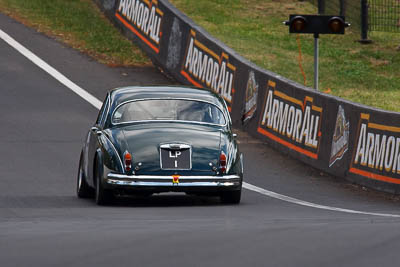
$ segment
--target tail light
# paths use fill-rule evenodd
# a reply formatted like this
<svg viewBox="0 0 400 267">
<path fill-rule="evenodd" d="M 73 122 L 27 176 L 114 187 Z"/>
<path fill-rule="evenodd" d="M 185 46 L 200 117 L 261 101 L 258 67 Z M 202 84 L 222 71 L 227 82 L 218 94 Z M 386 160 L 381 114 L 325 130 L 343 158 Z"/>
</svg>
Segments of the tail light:
<svg viewBox="0 0 400 267">
<path fill-rule="evenodd" d="M 124 156 L 124 161 L 125 169 L 127 172 L 131 170 L 132 168 L 132 155 L 127 151 L 125 151 Z"/>
<path fill-rule="evenodd" d="M 219 163 L 220 165 L 220 173 L 224 174 L 226 172 L 226 168 L 227 160 L 226 156 L 224 152 L 221 152 L 220 157 Z"/>
</svg>

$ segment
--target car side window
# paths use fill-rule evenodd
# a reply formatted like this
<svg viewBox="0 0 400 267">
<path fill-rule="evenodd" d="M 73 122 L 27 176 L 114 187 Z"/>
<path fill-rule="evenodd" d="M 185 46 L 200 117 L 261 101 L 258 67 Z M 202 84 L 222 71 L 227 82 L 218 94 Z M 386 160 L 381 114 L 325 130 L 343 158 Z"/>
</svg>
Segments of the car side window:
<svg viewBox="0 0 400 267">
<path fill-rule="evenodd" d="M 108 94 L 106 98 L 106 99 L 100 111 L 99 112 L 98 119 L 97 117 L 96 124 L 99 125 L 104 126 L 104 124 L 107 114 L 107 112 L 109 108 L 110 102 Z"/>
</svg>

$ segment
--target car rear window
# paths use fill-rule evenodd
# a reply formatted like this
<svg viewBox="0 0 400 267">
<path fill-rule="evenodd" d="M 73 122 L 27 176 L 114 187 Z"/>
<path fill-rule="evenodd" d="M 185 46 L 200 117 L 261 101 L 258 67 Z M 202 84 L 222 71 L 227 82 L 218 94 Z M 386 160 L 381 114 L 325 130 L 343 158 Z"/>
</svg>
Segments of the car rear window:
<svg viewBox="0 0 400 267">
<path fill-rule="evenodd" d="M 174 99 L 151 99 L 149 100 L 140 100 L 128 102 L 123 104 L 118 107 L 113 114 L 112 119 L 113 124 L 141 121 L 183 121 L 223 125 L 227 124 L 223 112 L 215 105 L 205 102 L 192 100 Z"/>
</svg>

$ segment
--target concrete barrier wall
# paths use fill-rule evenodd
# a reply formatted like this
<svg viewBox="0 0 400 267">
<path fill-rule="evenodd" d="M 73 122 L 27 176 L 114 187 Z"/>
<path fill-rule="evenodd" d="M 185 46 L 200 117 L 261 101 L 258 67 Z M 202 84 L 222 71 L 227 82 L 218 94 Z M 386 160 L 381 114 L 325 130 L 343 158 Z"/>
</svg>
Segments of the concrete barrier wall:
<svg viewBox="0 0 400 267">
<path fill-rule="evenodd" d="M 227 102 L 234 124 L 243 128 L 251 134 L 267 142 L 273 147 L 323 171 L 375 189 L 396 193 L 400 193 L 400 114 L 376 109 L 354 103 L 329 95 L 324 94 L 303 86 L 271 72 L 259 68 L 213 37 L 165 0 L 94 0 L 109 18 L 126 36 L 141 47 L 158 67 L 167 74 L 183 84 L 209 88 L 219 93 Z"/>
</svg>

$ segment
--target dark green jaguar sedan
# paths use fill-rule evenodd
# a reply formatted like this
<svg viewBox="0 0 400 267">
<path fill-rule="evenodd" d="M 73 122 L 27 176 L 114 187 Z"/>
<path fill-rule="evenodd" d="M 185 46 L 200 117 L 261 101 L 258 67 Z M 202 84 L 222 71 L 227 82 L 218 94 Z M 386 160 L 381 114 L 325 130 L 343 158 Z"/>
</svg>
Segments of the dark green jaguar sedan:
<svg viewBox="0 0 400 267">
<path fill-rule="evenodd" d="M 240 201 L 243 176 L 243 159 L 232 131 L 232 122 L 225 102 L 219 95 L 207 90 L 187 87 L 156 86 L 152 87 L 127 87 L 114 89 L 107 94 L 96 121 L 87 134 L 81 153 L 77 181 L 77 197 L 85 198 L 94 196 L 97 204 L 102 205 L 110 203 L 115 196 L 132 195 L 148 195 L 165 192 L 182 192 L 199 195 L 219 196 L 223 203 L 238 204 Z"/>
</svg>

